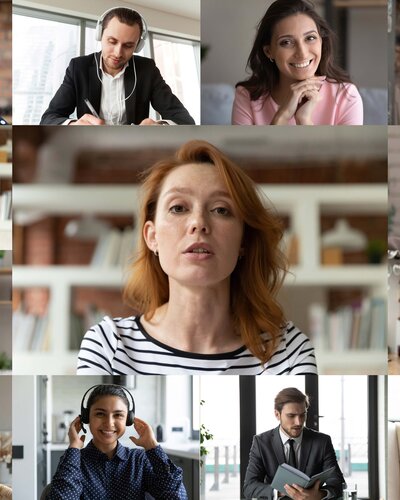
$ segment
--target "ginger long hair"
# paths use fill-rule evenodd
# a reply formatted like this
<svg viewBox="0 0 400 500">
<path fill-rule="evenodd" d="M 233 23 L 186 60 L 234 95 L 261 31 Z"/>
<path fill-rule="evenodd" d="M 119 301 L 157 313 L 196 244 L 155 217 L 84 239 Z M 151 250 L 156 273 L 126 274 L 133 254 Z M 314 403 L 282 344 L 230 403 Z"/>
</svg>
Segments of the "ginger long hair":
<svg viewBox="0 0 400 500">
<path fill-rule="evenodd" d="M 129 270 L 129 277 L 124 290 L 124 300 L 131 306 L 145 315 L 146 319 L 150 319 L 157 308 L 169 300 L 169 284 L 168 277 L 162 269 L 158 259 L 148 247 L 143 236 L 143 228 L 147 220 L 155 221 L 157 203 L 163 182 L 170 172 L 177 167 L 182 165 L 208 163 L 214 165 L 226 184 L 229 193 L 244 223 L 243 243 L 244 255 L 238 262 L 230 277 L 230 297 L 231 313 L 235 330 L 249 350 L 264 364 L 269 360 L 279 343 L 281 329 L 285 323 L 283 311 L 276 298 L 286 272 L 286 260 L 280 248 L 283 233 L 282 224 L 272 208 L 265 205 L 252 180 L 236 165 L 214 146 L 205 141 L 193 140 L 180 147 L 173 158 L 158 162 L 145 173 L 142 189 L 143 193 L 139 224 L 140 233 L 137 251 Z M 263 333 L 269 333 L 266 339 Z"/>
<path fill-rule="evenodd" d="M 292 15 L 303 14 L 308 16 L 315 22 L 319 34 L 322 40 L 321 60 L 315 75 L 325 75 L 329 81 L 340 83 L 352 83 L 346 71 L 339 67 L 334 61 L 334 45 L 335 35 L 325 20 L 316 12 L 312 3 L 307 0 L 277 0 L 270 5 L 258 26 L 255 40 L 247 62 L 247 67 L 252 74 L 247 80 L 239 82 L 235 86 L 242 86 L 248 90 L 251 100 L 256 100 L 260 98 L 269 96 L 279 82 L 279 70 L 274 62 L 269 59 L 264 52 L 264 47 L 271 44 L 274 29 L 277 23 L 283 19 Z"/>
</svg>

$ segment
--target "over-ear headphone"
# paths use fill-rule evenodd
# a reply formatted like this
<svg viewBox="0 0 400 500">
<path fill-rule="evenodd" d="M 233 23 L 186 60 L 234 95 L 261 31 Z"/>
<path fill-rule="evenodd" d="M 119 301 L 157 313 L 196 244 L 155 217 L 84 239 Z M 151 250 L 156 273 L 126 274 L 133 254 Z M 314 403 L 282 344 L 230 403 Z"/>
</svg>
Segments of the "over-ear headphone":
<svg viewBox="0 0 400 500">
<path fill-rule="evenodd" d="M 144 47 L 145 41 L 148 35 L 148 31 L 147 24 L 144 18 L 136 11 L 132 9 L 124 7 L 113 7 L 113 8 L 106 10 L 101 16 L 97 22 L 95 32 L 95 41 L 101 41 L 103 30 L 103 22 L 106 15 L 111 12 L 119 8 L 123 8 L 124 9 L 129 10 L 139 15 L 141 19 L 143 28 L 138 42 L 135 48 L 134 52 L 137 53 L 141 51 Z"/>
<path fill-rule="evenodd" d="M 89 388 L 85 393 L 82 399 L 81 403 L 81 407 L 80 416 L 82 427 L 83 432 L 85 433 L 87 432 L 83 425 L 89 423 L 89 417 L 90 409 L 85 406 L 85 399 L 88 393 L 94 390 L 99 387 L 114 387 L 124 391 L 125 394 L 128 395 L 128 401 L 130 400 L 132 406 L 128 409 L 126 423 L 127 426 L 131 426 L 133 424 L 135 416 L 135 404 L 134 399 L 131 393 L 124 387 L 119 385 L 113 384 L 98 384 Z M 112 394 L 104 394 L 104 396 L 112 396 Z M 101 394 L 99 397 L 103 397 Z"/>
</svg>

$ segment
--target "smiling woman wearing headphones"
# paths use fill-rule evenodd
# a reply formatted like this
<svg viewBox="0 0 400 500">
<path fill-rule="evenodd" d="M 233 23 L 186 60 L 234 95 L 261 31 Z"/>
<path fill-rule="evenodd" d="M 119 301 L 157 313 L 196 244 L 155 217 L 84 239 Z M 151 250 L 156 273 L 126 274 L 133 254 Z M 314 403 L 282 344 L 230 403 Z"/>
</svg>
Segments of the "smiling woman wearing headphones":
<svg viewBox="0 0 400 500">
<path fill-rule="evenodd" d="M 75 58 L 71 60 L 62 84 L 51 101 L 41 120 L 41 124 L 88 125 L 111 125 L 134 124 L 150 125 L 165 124 L 194 124 L 193 120 L 185 108 L 164 80 L 152 59 L 134 55 L 142 49 L 148 34 L 146 22 L 138 12 L 128 8 L 118 7 L 105 11 L 98 21 L 96 28 L 96 40 L 101 42 L 101 52 Z M 160 123 L 149 118 L 149 104 L 164 118 Z M 78 120 L 71 120 L 70 116 L 76 108 Z"/>
<path fill-rule="evenodd" d="M 92 500 L 118 498 L 129 498 L 144 499 L 146 493 L 150 493 L 156 500 L 186 500 L 187 496 L 182 480 L 182 470 L 171 462 L 156 440 L 150 425 L 135 416 L 135 402 L 130 392 L 122 386 L 109 384 L 90 387 L 83 396 L 81 404 L 81 414 L 73 420 L 68 433 L 69 447 L 61 459 L 51 484 L 49 500 Z M 119 440 L 132 425 L 139 437 L 129 436 L 131 442 L 144 449 L 130 448 L 120 445 Z M 84 424 L 88 424 L 93 437 L 85 448 L 84 444 L 86 431 Z M 85 399 L 89 392 L 86 405 Z M 80 431 L 85 435 L 79 436 Z"/>
</svg>

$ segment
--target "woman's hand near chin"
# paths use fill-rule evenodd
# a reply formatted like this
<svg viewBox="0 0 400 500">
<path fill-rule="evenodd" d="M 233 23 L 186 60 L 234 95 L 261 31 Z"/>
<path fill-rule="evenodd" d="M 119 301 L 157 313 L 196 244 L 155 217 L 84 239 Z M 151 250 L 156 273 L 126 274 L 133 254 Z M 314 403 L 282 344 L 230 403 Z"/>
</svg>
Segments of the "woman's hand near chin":
<svg viewBox="0 0 400 500">
<path fill-rule="evenodd" d="M 325 78 L 324 76 L 314 76 L 307 79 L 291 84 L 288 92 L 273 119 L 270 125 L 287 125 L 292 118 L 295 118 L 297 124 L 308 124 L 298 121 L 303 120 L 307 121 L 311 119 L 311 115 L 318 98 L 318 93 Z M 301 104 L 304 99 L 313 102 L 301 113 L 297 119 L 297 114 L 308 102 Z"/>
<path fill-rule="evenodd" d="M 303 97 L 304 102 L 300 104 L 295 114 L 296 125 L 313 125 L 312 115 L 316 105 L 321 99 L 321 95 L 319 94 L 319 90 L 314 89 L 306 92 Z"/>
</svg>

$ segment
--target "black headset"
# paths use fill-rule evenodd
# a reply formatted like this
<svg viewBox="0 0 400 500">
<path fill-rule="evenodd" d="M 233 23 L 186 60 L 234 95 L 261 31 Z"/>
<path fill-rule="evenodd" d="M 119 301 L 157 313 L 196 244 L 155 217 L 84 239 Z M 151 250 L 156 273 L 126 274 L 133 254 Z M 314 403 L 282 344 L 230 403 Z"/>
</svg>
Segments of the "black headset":
<svg viewBox="0 0 400 500">
<path fill-rule="evenodd" d="M 85 433 L 87 432 L 83 424 L 89 424 L 89 417 L 90 409 L 84 406 L 85 402 L 86 395 L 91 391 L 98 387 L 104 387 L 102 386 L 110 387 L 114 387 L 123 390 L 128 397 L 128 402 L 130 398 L 132 406 L 128 409 L 126 423 L 127 426 L 131 426 L 133 424 L 135 416 L 135 404 L 134 399 L 132 395 L 129 390 L 124 387 L 120 385 L 114 384 L 98 384 L 89 388 L 85 393 L 82 399 L 81 404 L 80 420 L 81 420 L 82 431 Z"/>
</svg>

